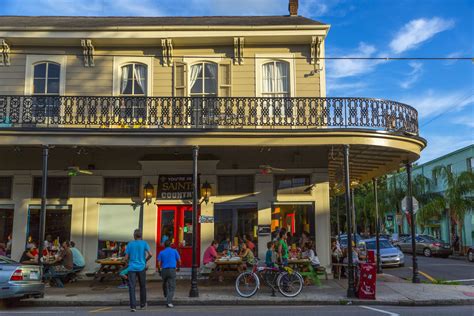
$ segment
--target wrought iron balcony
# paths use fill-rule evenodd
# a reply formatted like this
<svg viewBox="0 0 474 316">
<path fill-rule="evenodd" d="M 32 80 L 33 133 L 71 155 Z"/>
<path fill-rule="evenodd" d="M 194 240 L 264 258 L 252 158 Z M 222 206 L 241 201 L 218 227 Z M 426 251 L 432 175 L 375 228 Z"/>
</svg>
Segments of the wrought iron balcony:
<svg viewBox="0 0 474 316">
<path fill-rule="evenodd" d="M 273 130 L 302 129 L 347 128 L 381 130 L 418 135 L 418 124 L 417 111 L 409 105 L 387 100 L 364 98 L 340 98 L 336 97 L 320 98 L 267 98 L 245 97 L 118 97 L 94 96 L 0 96 L 0 129 L 63 128 L 91 129 L 104 128 L 188 129 L 208 130 L 225 129 L 269 129 Z"/>
</svg>

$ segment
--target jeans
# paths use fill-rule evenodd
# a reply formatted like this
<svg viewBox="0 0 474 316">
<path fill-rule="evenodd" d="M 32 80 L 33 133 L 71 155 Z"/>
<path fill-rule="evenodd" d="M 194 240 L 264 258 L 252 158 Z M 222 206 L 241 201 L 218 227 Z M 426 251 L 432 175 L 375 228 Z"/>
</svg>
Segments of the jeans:
<svg viewBox="0 0 474 316">
<path fill-rule="evenodd" d="M 161 276 L 163 280 L 163 293 L 165 298 L 166 296 L 166 302 L 167 304 L 171 304 L 173 299 L 176 286 L 176 270 L 172 268 L 168 268 L 162 270 Z"/>
<path fill-rule="evenodd" d="M 140 306 L 143 307 L 146 305 L 146 274 L 145 270 L 141 270 L 143 271 L 129 271 L 128 275 L 129 287 L 130 304 L 130 308 L 135 309 L 136 307 L 136 299 L 135 290 L 137 279 L 138 277 L 138 281 L 140 288 Z"/>
</svg>

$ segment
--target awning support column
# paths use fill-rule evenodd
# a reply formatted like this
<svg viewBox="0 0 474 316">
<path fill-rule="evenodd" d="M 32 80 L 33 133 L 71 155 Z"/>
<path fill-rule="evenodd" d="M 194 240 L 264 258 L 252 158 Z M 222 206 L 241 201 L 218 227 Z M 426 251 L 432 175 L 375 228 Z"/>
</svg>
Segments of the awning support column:
<svg viewBox="0 0 474 316">
<path fill-rule="evenodd" d="M 345 202 L 347 221 L 347 241 L 348 263 L 348 283 L 347 296 L 350 298 L 355 298 L 356 294 L 354 280 L 354 271 L 352 254 L 352 222 L 351 218 L 352 216 L 351 212 L 350 181 L 349 158 L 349 145 L 344 145 L 344 171 L 345 193 Z"/>
<path fill-rule="evenodd" d="M 41 204 L 39 224 L 39 230 L 38 251 L 39 249 L 38 257 L 39 263 L 42 267 L 43 264 L 41 259 L 42 259 L 43 250 L 44 246 L 45 234 L 46 209 L 47 195 L 47 184 L 48 166 L 49 146 L 44 144 L 42 152 L 42 174 L 41 197 Z"/>
<path fill-rule="evenodd" d="M 199 147 L 194 145 L 193 150 L 193 216 L 192 227 L 193 231 L 192 252 L 192 264 L 191 283 L 191 287 L 189 295 L 191 297 L 198 297 L 199 293 L 197 283 L 197 271 L 198 267 L 197 262 L 197 246 L 198 238 L 197 233 L 198 211 L 199 206 L 198 195 L 198 161 Z"/>
</svg>

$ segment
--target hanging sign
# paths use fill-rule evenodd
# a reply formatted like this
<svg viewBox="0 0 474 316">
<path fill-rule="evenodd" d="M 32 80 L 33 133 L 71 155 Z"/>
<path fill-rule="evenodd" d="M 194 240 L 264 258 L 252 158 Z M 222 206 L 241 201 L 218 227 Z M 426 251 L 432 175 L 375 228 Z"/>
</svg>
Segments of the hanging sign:
<svg viewBox="0 0 474 316">
<path fill-rule="evenodd" d="M 199 223 L 214 223 L 214 216 L 209 216 L 201 215 L 199 218 Z"/>
<path fill-rule="evenodd" d="M 158 179 L 157 196 L 158 199 L 177 200 L 192 199 L 193 195 L 193 175 L 160 175 Z"/>
</svg>

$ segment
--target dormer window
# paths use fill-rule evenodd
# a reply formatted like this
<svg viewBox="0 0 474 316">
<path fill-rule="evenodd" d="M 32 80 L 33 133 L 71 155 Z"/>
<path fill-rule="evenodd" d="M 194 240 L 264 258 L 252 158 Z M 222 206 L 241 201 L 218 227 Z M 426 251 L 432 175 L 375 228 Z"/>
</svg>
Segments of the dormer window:
<svg viewBox="0 0 474 316">
<path fill-rule="evenodd" d="M 50 62 L 42 62 L 34 65 L 33 78 L 33 94 L 38 95 L 59 95 L 60 89 L 60 65 L 56 63 Z"/>
<path fill-rule="evenodd" d="M 121 67 L 121 81 L 120 92 L 122 95 L 141 96 L 145 96 L 147 92 L 147 66 L 143 64 L 137 63 L 131 63 Z"/>
</svg>

